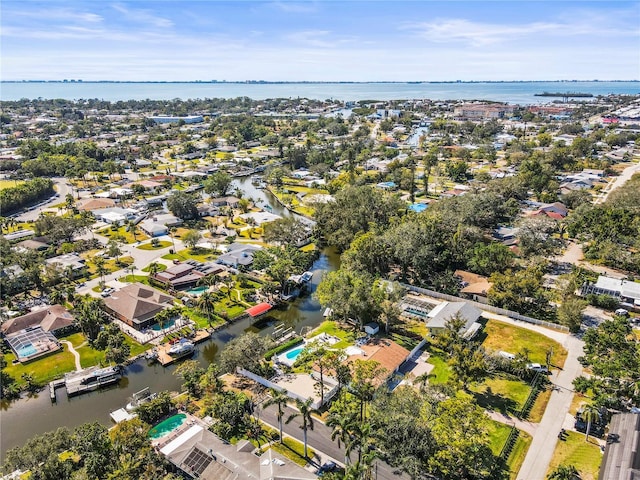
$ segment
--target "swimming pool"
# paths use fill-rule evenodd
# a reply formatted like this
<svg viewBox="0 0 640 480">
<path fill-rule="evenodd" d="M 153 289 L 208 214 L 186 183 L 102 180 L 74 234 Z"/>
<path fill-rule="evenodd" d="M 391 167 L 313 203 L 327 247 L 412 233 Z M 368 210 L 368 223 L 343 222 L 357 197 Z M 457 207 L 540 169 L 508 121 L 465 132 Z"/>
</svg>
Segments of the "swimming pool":
<svg viewBox="0 0 640 480">
<path fill-rule="evenodd" d="M 158 439 L 167 435 L 174 430 L 180 426 L 185 422 L 186 418 L 186 414 L 178 414 L 173 416 L 166 419 L 151 429 L 148 434 L 149 438 L 154 439 Z"/>
<path fill-rule="evenodd" d="M 299 347 L 290 351 L 286 352 L 285 357 L 290 360 L 293 361 L 297 358 L 304 349 L 304 345 L 303 347 Z"/>
<path fill-rule="evenodd" d="M 28 357 L 34 355 L 38 353 L 38 351 L 32 344 L 28 344 L 18 349 L 17 352 L 18 357 L 23 358 Z"/>
<path fill-rule="evenodd" d="M 164 322 L 162 328 L 161 327 L 159 323 L 154 324 L 151 328 L 155 331 L 158 331 L 169 328 L 174 326 L 175 322 L 173 319 L 166 322 Z"/>
<path fill-rule="evenodd" d="M 187 290 L 186 293 L 194 295 L 200 295 L 207 291 L 209 287 L 205 286 L 198 286 L 198 287 L 191 289 Z"/>
</svg>

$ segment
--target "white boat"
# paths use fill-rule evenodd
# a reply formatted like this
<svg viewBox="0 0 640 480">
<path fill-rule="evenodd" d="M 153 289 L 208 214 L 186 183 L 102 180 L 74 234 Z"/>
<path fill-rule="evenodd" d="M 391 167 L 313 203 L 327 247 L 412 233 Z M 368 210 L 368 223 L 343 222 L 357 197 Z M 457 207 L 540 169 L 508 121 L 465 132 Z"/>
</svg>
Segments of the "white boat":
<svg viewBox="0 0 640 480">
<path fill-rule="evenodd" d="M 139 406 L 155 398 L 158 395 L 155 393 L 151 393 L 148 386 L 146 388 L 138 392 L 134 393 L 132 397 L 132 401 L 127 404 L 125 408 L 127 412 L 132 412 Z"/>
<path fill-rule="evenodd" d="M 173 357 L 180 357 L 188 355 L 192 353 L 195 349 L 195 344 L 190 341 L 186 339 L 181 339 L 181 340 L 169 348 L 167 353 Z"/>
</svg>

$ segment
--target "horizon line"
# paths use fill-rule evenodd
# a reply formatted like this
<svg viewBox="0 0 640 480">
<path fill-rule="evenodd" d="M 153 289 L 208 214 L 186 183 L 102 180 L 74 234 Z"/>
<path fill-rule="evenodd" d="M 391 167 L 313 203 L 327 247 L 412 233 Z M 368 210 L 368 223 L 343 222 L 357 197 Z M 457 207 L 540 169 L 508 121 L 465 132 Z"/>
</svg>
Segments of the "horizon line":
<svg viewBox="0 0 640 480">
<path fill-rule="evenodd" d="M 0 83 L 64 83 L 68 84 L 87 83 L 181 83 L 226 84 L 333 84 L 337 83 L 344 84 L 393 84 L 412 83 L 416 84 L 445 83 L 586 83 L 609 82 L 640 82 L 640 79 L 559 79 L 533 80 L 521 79 L 499 80 L 365 80 L 361 81 L 351 80 L 271 80 L 113 80 L 105 79 L 95 80 L 73 79 L 21 79 L 13 80 L 1 79 Z"/>
</svg>

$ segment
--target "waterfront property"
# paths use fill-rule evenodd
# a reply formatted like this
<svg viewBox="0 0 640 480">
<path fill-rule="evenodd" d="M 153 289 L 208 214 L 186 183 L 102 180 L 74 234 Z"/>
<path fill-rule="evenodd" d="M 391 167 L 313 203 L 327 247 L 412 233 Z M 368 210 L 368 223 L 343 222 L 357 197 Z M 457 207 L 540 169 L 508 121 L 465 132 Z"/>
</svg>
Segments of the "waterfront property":
<svg viewBox="0 0 640 480">
<path fill-rule="evenodd" d="M 245 244 L 238 244 L 234 243 L 227 247 L 227 252 L 217 258 L 215 262 L 236 268 L 250 266 L 253 262 L 253 256 L 254 252 L 261 249 L 261 247 L 257 245 Z"/>
<path fill-rule="evenodd" d="M 62 348 L 56 337 L 51 333 L 43 330 L 41 326 L 37 326 L 18 331 L 6 336 L 5 339 L 8 344 L 15 354 L 17 359 L 22 363 L 28 362 L 44 355 L 58 351 Z"/>
<path fill-rule="evenodd" d="M 346 353 L 349 355 L 345 361 L 346 363 L 350 363 L 360 360 L 376 361 L 384 370 L 384 374 L 374 380 L 374 384 L 378 386 L 382 385 L 395 373 L 399 370 L 401 366 L 409 357 L 410 351 L 393 341 L 387 339 L 373 338 L 364 343 L 354 347 L 347 348 Z"/>
<path fill-rule="evenodd" d="M 477 321 L 480 317 L 482 313 L 479 309 L 466 302 L 442 302 L 430 311 L 427 315 L 429 319 L 426 325 L 431 335 L 437 335 L 441 333 L 445 330 L 447 322 L 456 316 L 462 319 L 465 323 L 461 329 L 460 334 L 465 338 L 471 338 L 478 330 L 481 326 Z"/>
<path fill-rule="evenodd" d="M 174 298 L 154 288 L 138 283 L 133 283 L 115 292 L 104 299 L 104 301 L 107 312 L 111 314 L 128 325 L 138 330 L 144 329 L 154 323 L 154 318 L 160 311 L 173 306 Z"/>
<path fill-rule="evenodd" d="M 241 478 L 251 480 L 311 480 L 317 477 L 313 474 L 270 449 L 258 456 L 254 454 L 255 448 L 250 442 L 243 440 L 234 445 L 224 441 L 208 430 L 206 425 L 196 417 L 186 416 L 186 423 L 180 426 L 175 432 L 154 442 L 166 459 L 188 478 L 198 478 L 204 480 L 231 480 Z"/>
<path fill-rule="evenodd" d="M 7 320 L 0 326 L 0 332 L 5 335 L 13 334 L 22 330 L 29 329 L 35 327 L 41 327 L 44 332 L 49 332 L 53 334 L 62 334 L 74 326 L 74 318 L 68 310 L 60 304 L 39 307 L 27 314 Z"/>
<path fill-rule="evenodd" d="M 157 440 L 169 434 L 183 424 L 186 420 L 186 414 L 177 414 L 166 419 L 153 427 L 149 432 L 148 436 L 153 440 Z"/>
<path fill-rule="evenodd" d="M 193 260 L 189 260 L 185 262 L 177 264 L 153 275 L 151 278 L 162 285 L 166 288 L 180 289 L 184 289 L 195 286 L 201 279 L 209 275 L 219 274 L 226 271 L 226 268 L 218 264 L 210 263 L 204 263 Z"/>
</svg>

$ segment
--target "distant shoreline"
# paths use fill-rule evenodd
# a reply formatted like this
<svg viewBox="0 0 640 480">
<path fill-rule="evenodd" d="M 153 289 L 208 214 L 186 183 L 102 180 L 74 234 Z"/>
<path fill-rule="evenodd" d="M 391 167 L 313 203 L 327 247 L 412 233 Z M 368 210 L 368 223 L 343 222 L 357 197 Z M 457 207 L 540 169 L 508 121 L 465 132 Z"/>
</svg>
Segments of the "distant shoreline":
<svg viewBox="0 0 640 480">
<path fill-rule="evenodd" d="M 210 84 L 214 85 L 223 84 L 258 85 L 268 85 L 289 84 L 293 85 L 354 84 L 467 84 L 492 84 L 515 83 L 640 83 L 640 80 L 618 80 L 513 80 L 443 81 L 329 81 L 268 81 L 256 80 L 234 81 L 202 81 L 198 80 L 190 81 L 145 81 L 111 80 L 1 80 L 0 84 L 5 83 L 34 83 L 89 84 L 103 83 L 126 84 Z"/>
</svg>

